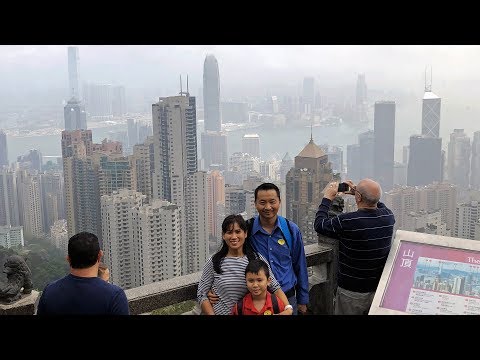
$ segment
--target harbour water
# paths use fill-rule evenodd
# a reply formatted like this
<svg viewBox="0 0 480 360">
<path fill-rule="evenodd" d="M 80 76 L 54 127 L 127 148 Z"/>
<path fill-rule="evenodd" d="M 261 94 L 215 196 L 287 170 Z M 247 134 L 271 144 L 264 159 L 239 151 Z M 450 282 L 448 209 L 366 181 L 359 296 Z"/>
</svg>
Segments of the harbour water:
<svg viewBox="0 0 480 360">
<path fill-rule="evenodd" d="M 262 159 L 269 159 L 273 156 L 282 158 L 287 151 L 292 159 L 297 155 L 310 140 L 310 127 L 302 125 L 286 127 L 273 128 L 270 126 L 263 125 L 255 128 L 231 131 L 227 132 L 228 150 L 229 154 L 241 151 L 242 147 L 242 138 L 244 134 L 258 133 L 260 137 L 260 151 Z M 7 138 L 9 159 L 11 162 L 15 161 L 17 156 L 21 155 L 33 148 L 40 150 L 44 156 L 61 156 L 61 134 L 49 135 L 23 137 L 16 137 L 10 136 Z M 356 143 L 358 134 L 366 129 L 353 128 L 347 125 L 343 124 L 339 126 L 317 126 L 312 128 L 314 142 L 318 145 L 324 144 L 335 145 L 344 147 L 344 158 L 346 155 L 346 145 Z M 110 136 L 112 132 L 121 131 L 126 131 L 126 125 L 115 125 L 115 126 L 92 129 L 92 133 L 94 142 L 99 142 L 103 139 Z M 199 155 L 200 157 L 200 131 L 198 132 Z"/>
</svg>

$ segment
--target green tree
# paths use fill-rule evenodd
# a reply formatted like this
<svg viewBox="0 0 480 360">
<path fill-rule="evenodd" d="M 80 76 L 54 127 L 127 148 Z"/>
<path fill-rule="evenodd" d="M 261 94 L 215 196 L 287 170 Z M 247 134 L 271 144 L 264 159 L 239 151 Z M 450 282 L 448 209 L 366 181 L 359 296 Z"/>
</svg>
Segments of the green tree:
<svg viewBox="0 0 480 360">
<path fill-rule="evenodd" d="M 61 278 L 69 273 L 69 266 L 64 253 L 49 243 L 47 239 L 37 238 L 25 240 L 26 244 L 24 248 L 20 246 L 7 249 L 0 246 L 0 264 L 3 265 L 7 257 L 11 255 L 16 254 L 23 256 L 32 273 L 32 277 L 33 285 L 35 290 L 42 291 L 47 284 L 52 281 Z M 4 276 L 4 281 L 7 281 Z"/>
</svg>

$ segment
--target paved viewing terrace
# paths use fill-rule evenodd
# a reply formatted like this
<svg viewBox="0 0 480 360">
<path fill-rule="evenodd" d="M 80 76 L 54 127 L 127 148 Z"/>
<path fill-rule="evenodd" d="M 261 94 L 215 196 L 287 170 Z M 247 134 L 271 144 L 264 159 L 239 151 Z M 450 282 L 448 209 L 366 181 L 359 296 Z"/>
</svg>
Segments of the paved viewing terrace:
<svg viewBox="0 0 480 360">
<path fill-rule="evenodd" d="M 305 246 L 305 252 L 309 269 L 310 302 L 308 308 L 308 313 L 316 315 L 327 314 L 333 314 L 333 290 L 336 286 L 336 255 L 335 240 L 319 235 L 319 243 Z M 129 302 L 131 315 L 147 314 L 157 309 L 189 300 L 196 299 L 197 288 L 202 272 L 198 272 L 126 290 L 126 294 Z M 31 295 L 25 297 L 11 305 L 0 305 L 0 315 L 33 315 L 35 311 L 35 305 L 38 300 L 39 292 L 33 291 Z"/>
</svg>

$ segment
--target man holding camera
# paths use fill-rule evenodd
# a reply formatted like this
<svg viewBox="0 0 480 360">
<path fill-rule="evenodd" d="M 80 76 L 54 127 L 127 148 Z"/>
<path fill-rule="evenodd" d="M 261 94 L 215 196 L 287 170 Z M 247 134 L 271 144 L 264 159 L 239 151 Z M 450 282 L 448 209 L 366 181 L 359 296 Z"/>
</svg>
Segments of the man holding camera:
<svg viewBox="0 0 480 360">
<path fill-rule="evenodd" d="M 338 282 L 335 305 L 335 315 L 367 315 L 390 250 L 395 220 L 393 212 L 384 205 L 380 200 L 382 193 L 380 185 L 371 179 L 363 179 L 356 185 L 350 180 L 343 183 L 332 182 L 324 189 L 324 196 L 316 214 L 314 228 L 317 233 L 339 239 Z M 331 203 L 338 193 L 354 195 L 358 210 L 354 212 L 345 213 L 332 217 L 327 216 Z"/>
</svg>

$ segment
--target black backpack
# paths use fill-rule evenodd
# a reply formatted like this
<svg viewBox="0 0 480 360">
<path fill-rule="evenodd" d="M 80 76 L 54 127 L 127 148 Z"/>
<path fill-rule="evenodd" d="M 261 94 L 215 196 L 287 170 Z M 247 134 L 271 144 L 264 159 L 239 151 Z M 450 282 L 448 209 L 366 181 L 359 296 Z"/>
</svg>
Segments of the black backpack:
<svg viewBox="0 0 480 360">
<path fill-rule="evenodd" d="M 280 312 L 279 309 L 278 302 L 277 298 L 275 294 L 271 294 L 272 303 L 273 307 L 274 314 L 278 314 Z M 239 315 L 243 315 L 242 311 L 243 305 L 243 298 L 237 302 L 237 314 Z"/>
</svg>

